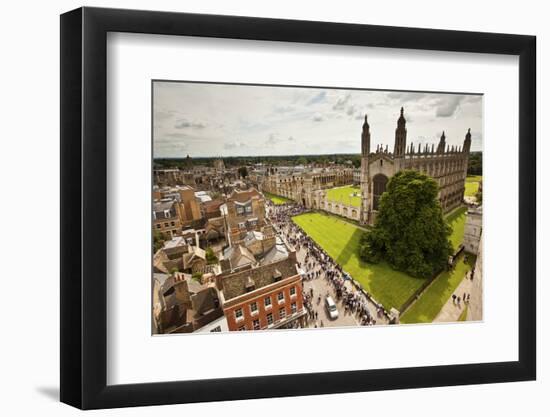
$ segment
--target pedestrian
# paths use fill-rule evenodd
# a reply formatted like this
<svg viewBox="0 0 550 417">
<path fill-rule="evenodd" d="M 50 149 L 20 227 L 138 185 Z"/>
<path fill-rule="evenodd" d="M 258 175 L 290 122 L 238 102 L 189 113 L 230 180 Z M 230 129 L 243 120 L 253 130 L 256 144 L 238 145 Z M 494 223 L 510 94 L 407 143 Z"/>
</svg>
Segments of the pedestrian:
<svg viewBox="0 0 550 417">
<path fill-rule="evenodd" d="M 456 295 L 454 294 L 453 293 L 452 298 L 453 304 L 456 304 Z"/>
</svg>

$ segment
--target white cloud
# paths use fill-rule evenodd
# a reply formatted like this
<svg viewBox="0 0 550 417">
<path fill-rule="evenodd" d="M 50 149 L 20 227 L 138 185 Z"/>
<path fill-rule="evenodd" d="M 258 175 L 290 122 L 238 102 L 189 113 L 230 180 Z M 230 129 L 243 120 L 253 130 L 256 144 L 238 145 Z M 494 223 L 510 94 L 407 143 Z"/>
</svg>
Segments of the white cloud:
<svg viewBox="0 0 550 417">
<path fill-rule="evenodd" d="M 463 96 L 455 95 L 457 96 L 452 96 L 445 99 L 441 99 L 437 105 L 436 110 L 436 117 L 450 117 L 454 115 L 458 110 Z"/>
<path fill-rule="evenodd" d="M 433 132 L 445 130 L 448 144 L 461 145 L 468 127 L 474 132 L 482 132 L 482 96 L 385 91 L 320 89 L 175 82 L 156 82 L 154 86 L 153 123 L 154 155 L 160 157 L 209 156 L 309 154 L 348 152 L 359 152 L 361 130 L 365 114 L 368 114 L 371 131 L 371 146 L 374 150 L 377 144 L 393 146 L 396 124 L 400 108 L 404 105 L 408 132 L 408 142 L 418 143 L 418 137 L 433 138 Z M 481 149 L 481 133 L 473 136 L 472 149 Z"/>
</svg>

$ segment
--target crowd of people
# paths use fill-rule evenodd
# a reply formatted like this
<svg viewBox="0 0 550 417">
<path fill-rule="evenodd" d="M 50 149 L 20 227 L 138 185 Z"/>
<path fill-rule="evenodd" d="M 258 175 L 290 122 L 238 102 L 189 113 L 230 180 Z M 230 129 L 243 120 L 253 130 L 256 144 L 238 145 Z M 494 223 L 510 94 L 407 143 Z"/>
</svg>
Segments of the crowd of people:
<svg viewBox="0 0 550 417">
<path fill-rule="evenodd" d="M 275 228 L 297 252 L 303 251 L 304 255 L 302 261 L 298 261 L 298 266 L 302 272 L 303 280 L 307 282 L 316 279 L 325 279 L 344 308 L 344 314 L 352 314 L 356 316 L 356 321 L 362 325 L 374 325 L 378 320 L 387 319 L 387 314 L 381 305 L 374 304 L 360 289 L 353 286 L 351 279 L 333 259 L 321 248 L 298 226 L 290 218 L 308 211 L 301 206 L 291 203 L 281 205 L 270 205 L 268 216 Z M 330 296 L 328 291 L 324 294 L 314 294 L 312 287 L 310 291 L 304 292 L 304 303 L 308 312 L 306 320 L 315 327 L 324 327 L 323 321 L 318 322 L 318 313 L 314 307 L 314 303 L 320 304 L 324 298 Z M 370 312 L 374 310 L 375 314 Z"/>
</svg>

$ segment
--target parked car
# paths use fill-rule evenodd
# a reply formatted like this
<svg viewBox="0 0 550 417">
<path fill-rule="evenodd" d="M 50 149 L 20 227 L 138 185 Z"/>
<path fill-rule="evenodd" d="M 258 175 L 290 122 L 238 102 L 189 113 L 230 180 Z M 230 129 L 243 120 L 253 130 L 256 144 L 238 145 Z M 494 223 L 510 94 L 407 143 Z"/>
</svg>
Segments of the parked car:
<svg viewBox="0 0 550 417">
<path fill-rule="evenodd" d="M 325 307 L 330 318 L 330 319 L 334 320 L 338 318 L 338 310 L 336 305 L 333 299 L 329 296 L 325 298 Z"/>
</svg>

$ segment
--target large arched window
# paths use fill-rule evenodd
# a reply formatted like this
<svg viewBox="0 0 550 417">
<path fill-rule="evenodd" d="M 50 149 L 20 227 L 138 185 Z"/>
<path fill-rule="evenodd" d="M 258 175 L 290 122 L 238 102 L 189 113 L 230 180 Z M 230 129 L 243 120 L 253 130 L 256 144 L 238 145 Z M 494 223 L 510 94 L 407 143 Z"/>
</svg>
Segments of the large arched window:
<svg viewBox="0 0 550 417">
<path fill-rule="evenodd" d="M 378 174 L 373 177 L 373 209 L 378 211 L 379 201 L 382 194 L 386 191 L 386 186 L 389 178 L 382 174 Z"/>
</svg>

